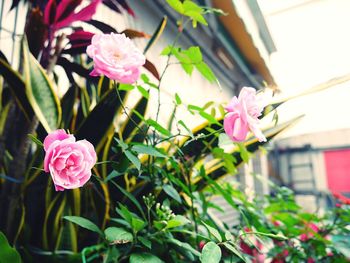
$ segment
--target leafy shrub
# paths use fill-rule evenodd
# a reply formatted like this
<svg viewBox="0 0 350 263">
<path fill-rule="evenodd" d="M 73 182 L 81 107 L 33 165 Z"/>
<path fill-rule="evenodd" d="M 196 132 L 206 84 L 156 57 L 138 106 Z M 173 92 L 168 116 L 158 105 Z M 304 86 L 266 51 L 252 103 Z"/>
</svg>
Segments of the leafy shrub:
<svg viewBox="0 0 350 263">
<path fill-rule="evenodd" d="M 206 13 L 221 13 L 217 10 L 201 7 L 192 1 L 167 0 L 168 4 L 181 15 L 179 33 L 172 44 L 161 53 L 168 61 L 162 73 L 147 58 L 144 66 L 150 74 L 143 74 L 136 84 L 118 83 L 104 76 L 90 77 L 90 61 L 84 54 L 94 34 L 72 26 L 73 22 L 82 21 L 105 33 L 117 33 L 117 29 L 91 18 L 101 1 L 96 0 L 81 9 L 80 1 L 62 0 L 59 4 L 52 0 L 44 4 L 34 1 L 29 7 L 26 32 L 21 41 L 20 68 L 14 69 L 2 54 L 0 61 L 0 71 L 5 81 L 1 90 L 1 98 L 0 205 L 1 213 L 0 228 L 20 252 L 25 262 L 177 262 L 219 262 L 260 261 L 268 258 L 275 262 L 282 260 L 297 262 L 310 260 L 336 262 L 346 261 L 349 256 L 346 247 L 349 216 L 349 208 L 346 204 L 322 216 L 302 212 L 289 189 L 274 186 L 275 194 L 250 200 L 236 186 L 219 180 L 226 175 L 235 173 L 238 165 L 249 160 L 250 152 L 256 151 L 263 143 L 252 137 L 240 143 L 231 143 L 229 151 L 220 148 L 225 140 L 223 121 L 226 113 L 222 105 L 210 102 L 203 106 L 187 105 L 188 112 L 204 120 L 204 124 L 192 130 L 184 121 L 175 118 L 177 107 L 186 107 L 178 95 L 174 96 L 174 110 L 167 126 L 159 121 L 160 104 L 158 102 L 156 116 L 149 117 L 146 113 L 151 89 L 155 89 L 159 100 L 163 77 L 174 58 L 190 76 L 195 69 L 212 84 L 219 85 L 215 75 L 204 61 L 199 47 L 182 48 L 177 45 L 177 39 L 188 26 L 207 25 Z M 98 158 L 91 180 L 84 187 L 60 192 L 55 192 L 52 180 L 43 171 L 44 150 L 42 142 L 46 135 L 60 128 L 67 130 L 79 140 L 85 139 L 94 145 Z M 213 216 L 211 209 L 221 210 L 210 198 L 219 194 L 240 215 L 238 224 L 229 228 Z M 63 97 L 58 96 L 55 88 L 59 78 L 54 72 L 58 65 L 64 69 L 70 85 Z M 268 141 L 297 121 L 298 117 L 290 121 L 263 130 Z M 168 21 L 164 17 L 143 51 L 145 55 L 160 36 Z M 102 1 L 105 5 L 117 11 L 123 8 L 132 15 L 132 11 L 125 1 Z M 0 244 L 1 252 L 19 258 L 5 240 Z M 129 29 L 121 32 L 131 38 L 148 36 L 144 33 Z M 140 94 L 132 108 L 126 101 L 136 91 Z M 260 118 L 277 108 L 283 101 L 269 105 Z M 69 27 L 74 31 L 65 39 L 63 27 Z"/>
</svg>

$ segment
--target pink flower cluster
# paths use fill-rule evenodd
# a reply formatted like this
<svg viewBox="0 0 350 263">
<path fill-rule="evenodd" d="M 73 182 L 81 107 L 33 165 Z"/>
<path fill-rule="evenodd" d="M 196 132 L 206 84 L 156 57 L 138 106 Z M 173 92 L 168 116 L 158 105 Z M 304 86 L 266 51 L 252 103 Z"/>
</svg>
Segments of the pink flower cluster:
<svg viewBox="0 0 350 263">
<path fill-rule="evenodd" d="M 254 88 L 247 87 L 243 87 L 238 97 L 235 96 L 231 101 L 226 108 L 227 112 L 228 112 L 224 119 L 224 127 L 225 133 L 229 136 L 231 140 L 236 142 L 240 142 L 245 140 L 249 131 L 250 131 L 257 137 L 260 142 L 266 141 L 266 139 L 259 127 L 259 121 L 258 117 L 261 116 L 263 108 L 269 103 L 267 97 L 257 95 Z"/>
<path fill-rule="evenodd" d="M 112 34 L 98 34 L 93 36 L 91 44 L 87 48 L 87 54 L 94 60 L 94 68 L 90 75 L 95 76 L 104 75 L 113 80 L 115 80 L 121 83 L 130 84 L 134 83 L 139 77 L 141 72 L 140 71 L 141 66 L 144 65 L 146 60 L 144 55 L 135 46 L 131 40 L 123 34 L 110 33 Z"/>
<path fill-rule="evenodd" d="M 45 172 L 50 172 L 56 191 L 63 191 L 66 189 L 74 189 L 82 186 L 91 178 L 91 170 L 95 164 L 97 159 L 95 150 L 92 144 L 85 140 L 76 141 L 74 136 L 66 133 L 65 131 L 61 129 L 48 134 L 44 141 L 44 148 L 45 152 L 44 167 Z"/>
</svg>

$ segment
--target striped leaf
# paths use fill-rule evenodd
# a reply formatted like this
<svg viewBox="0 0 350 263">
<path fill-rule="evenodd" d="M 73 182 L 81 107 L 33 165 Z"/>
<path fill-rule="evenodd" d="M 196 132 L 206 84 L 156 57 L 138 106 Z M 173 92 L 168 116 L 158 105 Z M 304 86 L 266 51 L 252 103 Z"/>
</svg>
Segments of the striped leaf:
<svg viewBox="0 0 350 263">
<path fill-rule="evenodd" d="M 29 101 L 37 117 L 45 129 L 48 133 L 56 129 L 60 123 L 61 119 L 62 112 L 59 100 L 53 89 L 53 85 L 46 73 L 39 63 L 32 55 L 29 50 L 28 45 L 25 39 L 22 42 L 23 54 L 23 58 L 24 78 L 26 86 L 26 94 Z"/>
</svg>

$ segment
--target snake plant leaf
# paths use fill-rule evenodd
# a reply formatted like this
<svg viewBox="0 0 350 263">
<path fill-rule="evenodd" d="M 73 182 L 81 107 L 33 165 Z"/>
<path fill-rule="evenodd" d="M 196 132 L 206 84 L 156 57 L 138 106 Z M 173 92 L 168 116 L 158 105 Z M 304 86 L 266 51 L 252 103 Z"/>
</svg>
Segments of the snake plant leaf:
<svg viewBox="0 0 350 263">
<path fill-rule="evenodd" d="M 25 115 L 28 120 L 30 120 L 34 113 L 32 108 L 27 98 L 25 93 L 26 87 L 26 85 L 22 77 L 14 70 L 12 68 L 7 62 L 4 58 L 0 58 L 0 73 L 4 78 L 9 85 L 10 87 L 11 92 L 15 99 L 17 103 Z"/>
<path fill-rule="evenodd" d="M 45 71 L 36 59 L 32 55 L 29 50 L 28 45 L 25 38 L 22 42 L 23 56 L 23 60 L 24 76 L 26 87 L 26 94 L 29 101 L 37 117 L 45 129 L 48 133 L 58 128 L 58 126 L 61 120 L 62 111 L 58 97 L 55 93 L 52 83 Z"/>
<path fill-rule="evenodd" d="M 120 108 L 121 104 L 116 89 L 112 89 L 106 92 L 106 93 L 99 102 L 82 123 L 78 129 L 75 136 L 79 139 L 85 139 L 92 143 L 93 145 L 97 146 L 100 141 L 105 138 L 105 136 L 108 132 L 113 124 L 114 119 Z M 126 95 L 125 91 L 120 91 L 120 98 L 124 99 Z"/>
<path fill-rule="evenodd" d="M 282 98 L 272 102 L 271 104 L 264 109 L 262 117 L 263 116 L 264 116 L 284 103 L 290 100 L 322 91 L 327 89 L 341 84 L 350 81 L 350 73 L 345 75 L 338 76 L 336 77 L 328 80 L 322 83 L 316 85 L 310 88 L 303 90 L 302 92 L 288 97 Z"/>
<path fill-rule="evenodd" d="M 165 15 L 159 24 L 157 28 L 153 34 L 151 38 L 147 44 L 144 50 L 144 54 L 146 54 L 149 49 L 155 44 L 163 32 L 167 23 L 167 18 Z"/>
</svg>

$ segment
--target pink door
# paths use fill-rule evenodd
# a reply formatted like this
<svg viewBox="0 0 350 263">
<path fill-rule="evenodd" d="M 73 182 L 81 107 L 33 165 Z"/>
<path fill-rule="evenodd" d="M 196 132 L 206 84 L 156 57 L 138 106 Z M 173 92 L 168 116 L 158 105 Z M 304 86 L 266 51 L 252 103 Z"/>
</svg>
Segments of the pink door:
<svg viewBox="0 0 350 263">
<path fill-rule="evenodd" d="M 334 193 L 339 193 L 350 192 L 350 149 L 345 149 L 343 150 L 335 150 L 325 151 L 324 154 L 326 170 L 328 185 L 329 190 Z"/>
</svg>

